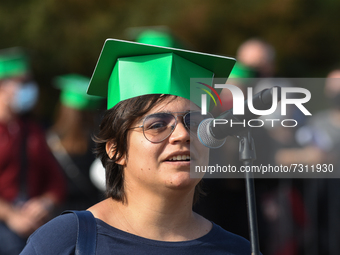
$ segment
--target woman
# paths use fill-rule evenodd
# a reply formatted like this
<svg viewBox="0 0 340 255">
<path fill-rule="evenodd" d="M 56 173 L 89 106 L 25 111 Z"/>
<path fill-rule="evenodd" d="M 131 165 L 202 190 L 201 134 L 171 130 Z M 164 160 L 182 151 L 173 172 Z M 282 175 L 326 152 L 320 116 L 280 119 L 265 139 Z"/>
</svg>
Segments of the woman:
<svg viewBox="0 0 340 255">
<path fill-rule="evenodd" d="M 162 88 L 150 86 L 151 77 L 139 76 L 138 83 L 139 92 L 122 82 L 113 82 L 119 78 L 114 76 L 118 73 L 120 79 L 129 79 L 121 76 L 126 65 L 115 64 L 109 79 L 108 98 L 109 109 L 105 115 L 96 138 L 97 146 L 96 152 L 101 159 L 106 170 L 107 199 L 87 209 L 96 217 L 97 231 L 97 239 L 96 254 L 249 254 L 250 248 L 248 241 L 225 230 L 192 211 L 192 205 L 200 194 L 200 178 L 196 179 L 190 178 L 190 164 L 208 165 L 209 150 L 202 146 L 195 135 L 195 128 L 204 119 L 197 104 L 189 100 L 188 92 L 182 84 L 172 84 L 166 87 L 168 81 L 164 80 Z M 66 214 L 56 218 L 33 234 L 22 254 L 74 254 L 77 235 L 77 220 L 73 214 Z M 152 70 L 169 56 L 153 56 L 152 60 L 134 59 L 133 66 L 128 66 L 129 70 L 145 71 L 150 74 L 150 64 Z M 108 53 L 113 54 L 105 46 L 90 84 L 89 92 L 97 87 L 98 70 L 103 67 L 101 60 Z M 150 50 L 153 55 L 154 51 L 148 46 L 136 44 L 131 46 L 135 49 L 141 47 L 143 52 Z M 170 53 L 171 63 L 177 65 L 184 61 Z M 124 41 L 122 45 L 114 41 L 115 50 L 119 45 L 121 49 L 129 43 Z M 166 88 L 168 93 L 156 93 Z M 130 57 L 126 63 L 131 63 Z M 162 73 L 156 74 L 164 77 Z M 147 63 L 147 69 L 143 70 Z"/>
</svg>

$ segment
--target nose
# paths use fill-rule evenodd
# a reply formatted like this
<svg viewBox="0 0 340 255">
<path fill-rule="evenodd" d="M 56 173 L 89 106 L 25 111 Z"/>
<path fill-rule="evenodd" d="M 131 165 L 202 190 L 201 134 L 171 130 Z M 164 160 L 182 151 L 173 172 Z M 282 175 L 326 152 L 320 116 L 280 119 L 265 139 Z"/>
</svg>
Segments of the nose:
<svg viewBox="0 0 340 255">
<path fill-rule="evenodd" d="M 190 136 L 189 131 L 185 126 L 183 122 L 183 118 L 178 118 L 177 121 L 178 121 L 176 126 L 169 138 L 170 143 L 174 143 L 181 142 L 189 143 L 190 141 Z"/>
</svg>

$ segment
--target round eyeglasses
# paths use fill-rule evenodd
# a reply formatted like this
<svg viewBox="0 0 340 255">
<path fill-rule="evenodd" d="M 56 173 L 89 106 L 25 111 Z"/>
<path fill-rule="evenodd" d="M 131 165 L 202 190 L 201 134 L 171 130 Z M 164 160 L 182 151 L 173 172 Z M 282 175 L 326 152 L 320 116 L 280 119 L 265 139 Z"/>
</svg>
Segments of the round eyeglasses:
<svg viewBox="0 0 340 255">
<path fill-rule="evenodd" d="M 161 112 L 148 115 L 143 119 L 143 125 L 138 126 L 130 128 L 131 129 L 139 128 L 143 128 L 143 134 L 147 140 L 153 143 L 159 143 L 163 141 L 170 136 L 176 127 L 178 122 L 177 120 L 178 116 L 183 116 L 183 121 L 184 125 L 191 134 L 197 135 L 197 130 L 200 123 L 205 119 L 214 117 L 209 113 L 206 115 L 202 115 L 200 111 L 190 111 L 188 112 L 175 112 L 173 113 Z"/>
</svg>

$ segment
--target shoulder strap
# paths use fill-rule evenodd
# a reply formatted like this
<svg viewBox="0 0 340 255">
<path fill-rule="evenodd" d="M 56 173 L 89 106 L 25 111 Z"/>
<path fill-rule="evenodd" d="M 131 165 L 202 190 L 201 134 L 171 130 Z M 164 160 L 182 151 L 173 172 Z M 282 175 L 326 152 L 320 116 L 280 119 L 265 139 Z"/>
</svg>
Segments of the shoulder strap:
<svg viewBox="0 0 340 255">
<path fill-rule="evenodd" d="M 91 188 L 92 184 L 89 179 L 85 176 L 69 154 L 64 147 L 61 142 L 59 135 L 56 132 L 50 131 L 47 136 L 47 142 L 54 156 L 57 160 L 61 166 L 66 175 L 75 185 L 81 192 L 89 198 L 93 196 Z M 59 149 L 52 149 L 56 147 Z"/>
<path fill-rule="evenodd" d="M 75 255 L 95 255 L 96 250 L 97 228 L 95 219 L 92 213 L 88 211 L 66 211 L 61 214 L 71 213 L 75 214 L 78 222 L 77 239 L 75 251 Z"/>
<path fill-rule="evenodd" d="M 19 192 L 17 200 L 22 201 L 26 201 L 28 197 L 27 182 L 28 154 L 27 156 L 28 150 L 27 151 L 28 127 L 27 122 L 24 117 L 23 119 L 22 117 L 22 123 L 21 127 L 22 133 L 21 131 L 22 138 L 21 136 L 20 155 L 20 171 L 19 180 L 20 184 L 19 188 Z"/>
</svg>

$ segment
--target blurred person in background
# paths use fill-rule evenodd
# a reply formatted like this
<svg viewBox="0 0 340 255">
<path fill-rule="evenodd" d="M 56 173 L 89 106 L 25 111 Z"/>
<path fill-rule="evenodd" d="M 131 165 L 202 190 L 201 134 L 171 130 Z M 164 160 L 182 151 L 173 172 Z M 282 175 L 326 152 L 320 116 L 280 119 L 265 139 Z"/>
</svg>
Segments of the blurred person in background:
<svg viewBox="0 0 340 255">
<path fill-rule="evenodd" d="M 275 50 L 273 46 L 267 42 L 261 39 L 257 38 L 251 38 L 242 43 L 238 48 L 236 57 L 239 63 L 244 66 L 247 72 L 252 73 L 251 75 L 248 75 L 249 78 L 251 76 L 256 77 L 273 77 L 275 74 Z"/>
<path fill-rule="evenodd" d="M 301 254 L 304 247 L 304 233 L 307 229 L 308 219 L 308 215 L 302 194 L 304 181 L 286 178 L 282 178 L 272 175 L 273 179 L 262 179 L 257 180 L 257 186 L 259 194 L 259 210 L 263 219 L 263 247 L 266 254 L 277 255 L 290 255 Z M 296 147 L 295 133 L 298 128 L 286 127 L 279 125 L 269 125 L 265 119 L 276 119 L 278 123 L 285 119 L 297 119 L 299 113 L 294 105 L 286 105 L 287 115 L 281 116 L 281 105 L 279 104 L 275 112 L 269 115 L 260 117 L 264 122 L 264 130 L 267 136 L 264 141 L 264 135 L 253 138 L 259 142 L 264 142 L 266 146 L 259 147 L 260 151 L 258 165 L 262 164 L 274 166 L 282 165 L 277 160 L 277 155 L 281 150 L 290 149 Z M 289 79 L 279 78 L 260 80 L 255 89 L 258 92 L 264 89 L 275 86 L 284 87 L 293 87 Z M 302 122 L 300 118 L 298 121 L 300 127 Z M 267 152 L 263 149 L 270 148 Z M 297 160 L 295 163 L 301 162 Z"/>
<path fill-rule="evenodd" d="M 307 212 L 303 200 L 301 192 L 301 183 L 294 180 L 286 179 L 259 179 L 255 180 L 258 200 L 258 211 L 261 224 L 259 228 L 261 244 L 265 254 L 276 255 L 290 255 L 299 254 L 303 248 L 303 238 L 302 231 L 306 229 L 307 219 Z M 288 79 L 282 78 L 275 78 L 276 73 L 275 58 L 275 48 L 270 44 L 264 40 L 257 38 L 252 38 L 241 44 L 237 52 L 237 59 L 244 67 L 249 68 L 252 72 L 249 77 L 253 77 L 254 81 L 251 85 L 255 94 L 265 89 L 269 89 L 275 86 L 282 87 L 292 87 L 293 85 Z M 276 157 L 278 152 L 285 148 L 292 148 L 296 146 L 295 135 L 296 129 L 282 127 L 281 125 L 269 126 L 265 125 L 264 128 L 253 128 L 253 136 L 256 144 L 263 144 L 256 147 L 257 159 L 254 163 L 256 165 L 280 165 Z M 269 116 L 264 116 L 259 118 L 278 119 L 282 119 L 280 104 L 274 113 Z M 289 104 L 285 118 L 301 117 L 296 116 L 299 112 Z M 299 119 L 299 123 L 303 123 L 303 119 Z"/>
<path fill-rule="evenodd" d="M 236 52 L 236 57 L 237 61 L 229 77 L 228 81 L 237 86 L 246 94 L 247 87 L 254 87 L 254 94 L 260 92 L 255 89 L 257 84 L 253 83 L 257 82 L 262 80 L 254 78 L 267 78 L 263 80 L 267 80 L 269 78 L 274 77 L 275 73 L 275 50 L 273 46 L 265 41 L 261 39 L 257 38 L 252 38 L 243 42 L 238 48 Z M 222 106 L 218 106 L 214 111 L 220 113 L 228 110 L 232 108 L 233 104 L 233 100 L 232 95 L 229 89 L 223 89 L 220 95 L 223 102 Z"/>
<path fill-rule="evenodd" d="M 62 168 L 68 181 L 68 188 L 67 197 L 62 209 L 83 210 L 102 199 L 102 193 L 95 187 L 90 178 L 90 167 L 95 159 L 93 151 L 94 145 L 92 139 L 94 130 L 97 123 L 99 114 L 96 113 L 101 108 L 104 98 L 87 95 L 86 90 L 90 81 L 90 78 L 77 74 L 67 74 L 59 76 L 54 79 L 54 86 L 61 91 L 59 98 L 60 103 L 57 108 L 57 115 L 54 123 L 47 133 L 47 140 L 49 146 Z"/>
<path fill-rule="evenodd" d="M 329 108 L 315 114 L 308 120 L 304 126 L 297 130 L 296 137 L 299 147 L 288 149 L 282 149 L 276 155 L 276 159 L 279 164 L 286 165 L 299 162 L 300 164 L 309 165 L 324 164 L 333 166 L 334 172 L 338 172 L 340 168 L 340 68 L 336 68 L 329 72 L 326 78 L 324 88 L 324 93 L 325 97 L 329 103 Z M 309 254 L 319 254 L 318 252 L 331 255 L 339 253 L 340 247 L 339 239 L 340 233 L 340 222 L 339 218 L 340 210 L 340 184 L 339 179 L 333 178 L 331 179 L 312 179 L 307 182 L 306 189 L 308 208 L 311 215 L 312 227 L 310 230 L 311 240 L 306 247 Z"/>
<path fill-rule="evenodd" d="M 256 179 L 255 182 L 260 240 L 260 246 L 264 253 L 273 255 L 284 254 L 288 255 L 297 254 L 302 244 L 301 237 L 297 235 L 304 227 L 306 218 L 305 211 L 300 192 L 290 180 L 264 179 Z M 195 208 L 198 212 L 216 222 L 225 228 L 245 237 L 249 236 L 245 203 L 246 197 L 244 180 L 238 179 L 205 179 L 204 183 L 208 194 Z M 236 55 L 237 61 L 232 71 L 227 83 L 238 86 L 246 96 L 248 86 L 252 87 L 254 94 L 274 86 L 292 86 L 287 80 L 275 78 L 275 48 L 262 39 L 254 38 L 245 41 L 239 47 Z M 295 146 L 294 131 L 278 126 L 274 128 L 252 128 L 252 135 L 254 139 L 257 159 L 252 163 L 256 165 L 276 165 L 275 153 L 282 148 Z M 215 161 L 222 165 L 233 165 L 240 169 L 241 163 L 239 159 L 239 141 L 234 137 L 228 137 L 224 146 L 214 152 Z M 233 105 L 233 97 L 230 89 L 223 89 L 220 95 L 223 103 L 218 109 L 215 108 L 214 116 L 218 116 L 222 112 L 229 110 Z M 238 210 L 230 210 L 230 208 L 238 208 Z M 279 106 L 277 112 L 280 116 Z M 275 119 L 283 117 L 275 116 Z"/>
<path fill-rule="evenodd" d="M 55 206 L 61 203 L 65 194 L 65 180 L 58 164 L 47 146 L 44 133 L 40 126 L 29 114 L 38 99 L 38 88 L 30 76 L 28 58 L 24 51 L 18 47 L 0 51 L 0 255 L 17 255 L 25 245 L 27 237 L 48 220 L 52 217 Z"/>
</svg>

